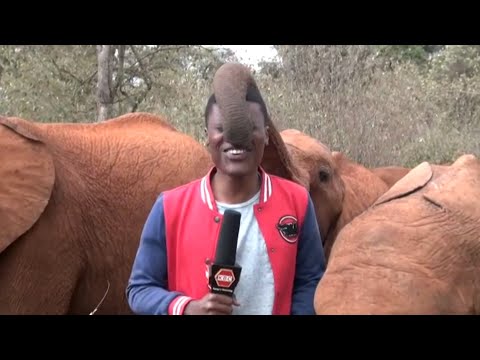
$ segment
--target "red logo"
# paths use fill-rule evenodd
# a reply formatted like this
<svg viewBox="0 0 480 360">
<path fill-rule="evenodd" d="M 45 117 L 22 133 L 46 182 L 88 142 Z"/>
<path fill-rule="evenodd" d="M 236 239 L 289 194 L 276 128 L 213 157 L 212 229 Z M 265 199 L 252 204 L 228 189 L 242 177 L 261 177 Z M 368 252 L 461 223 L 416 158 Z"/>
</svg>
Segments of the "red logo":
<svg viewBox="0 0 480 360">
<path fill-rule="evenodd" d="M 215 275 L 214 277 L 216 282 L 218 286 L 224 288 L 228 288 L 234 283 L 235 279 L 235 277 L 233 271 L 229 269 L 220 269 Z"/>
</svg>

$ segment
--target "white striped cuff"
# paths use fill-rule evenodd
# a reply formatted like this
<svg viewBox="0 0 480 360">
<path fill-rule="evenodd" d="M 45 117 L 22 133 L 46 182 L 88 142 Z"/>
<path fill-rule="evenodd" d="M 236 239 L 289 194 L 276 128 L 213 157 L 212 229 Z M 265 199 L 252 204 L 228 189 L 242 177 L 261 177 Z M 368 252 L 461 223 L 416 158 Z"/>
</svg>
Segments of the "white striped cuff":
<svg viewBox="0 0 480 360">
<path fill-rule="evenodd" d="M 187 305 L 193 298 L 186 296 L 179 296 L 175 298 L 174 298 L 169 305 L 168 310 L 168 314 L 171 315 L 183 315 L 184 311 L 184 310 Z"/>
</svg>

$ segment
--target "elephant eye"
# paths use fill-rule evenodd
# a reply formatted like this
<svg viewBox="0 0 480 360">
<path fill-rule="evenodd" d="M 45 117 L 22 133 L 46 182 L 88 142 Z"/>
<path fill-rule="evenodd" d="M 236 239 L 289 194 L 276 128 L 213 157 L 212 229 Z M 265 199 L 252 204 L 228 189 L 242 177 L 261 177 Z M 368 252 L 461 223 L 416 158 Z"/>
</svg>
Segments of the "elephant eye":
<svg viewBox="0 0 480 360">
<path fill-rule="evenodd" d="M 321 169 L 319 172 L 319 178 L 320 182 L 327 182 L 329 179 L 330 175 L 329 171 L 325 169 Z"/>
</svg>

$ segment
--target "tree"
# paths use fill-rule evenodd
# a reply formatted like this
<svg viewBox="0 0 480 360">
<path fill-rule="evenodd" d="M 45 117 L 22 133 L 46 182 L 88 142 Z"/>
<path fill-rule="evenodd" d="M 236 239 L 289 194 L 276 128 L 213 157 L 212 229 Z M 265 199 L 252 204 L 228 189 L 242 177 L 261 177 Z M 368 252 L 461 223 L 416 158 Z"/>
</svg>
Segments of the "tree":
<svg viewBox="0 0 480 360">
<path fill-rule="evenodd" d="M 97 101 L 98 111 L 97 120 L 102 121 L 110 118 L 112 113 L 113 97 L 114 95 L 112 90 L 113 60 L 113 45 L 97 45 L 98 69 L 97 94 Z"/>
</svg>

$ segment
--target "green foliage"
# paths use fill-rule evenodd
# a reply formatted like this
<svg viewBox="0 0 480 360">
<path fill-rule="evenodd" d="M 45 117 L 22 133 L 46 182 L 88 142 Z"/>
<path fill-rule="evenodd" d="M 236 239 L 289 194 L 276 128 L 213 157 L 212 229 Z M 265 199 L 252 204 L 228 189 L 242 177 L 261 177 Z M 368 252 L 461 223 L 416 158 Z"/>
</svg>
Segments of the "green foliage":
<svg viewBox="0 0 480 360">
<path fill-rule="evenodd" d="M 279 45 L 274 46 L 278 52 L 283 64 L 282 72 L 294 85 L 314 87 L 317 92 L 324 93 L 343 92 L 354 81 L 364 84 L 368 82 L 372 69 L 373 64 L 372 59 L 372 52 L 370 46 L 322 45 L 297 45 L 293 46 Z"/>
<path fill-rule="evenodd" d="M 382 57 L 391 61 L 400 63 L 409 62 L 413 62 L 419 65 L 426 64 L 429 58 L 429 50 L 431 46 L 427 45 L 379 45 L 374 47 L 377 53 L 376 56 Z"/>
<path fill-rule="evenodd" d="M 0 59 L 3 70 L 0 85 L 1 90 L 0 109 L 1 114 L 18 116 L 45 121 L 83 121 L 91 119 L 91 114 L 95 113 L 95 99 L 94 95 L 96 80 L 96 51 L 94 46 L 7 46 L 0 46 Z"/>
<path fill-rule="evenodd" d="M 406 48 L 397 47 L 391 56 L 385 51 L 380 57 L 374 47 L 358 46 L 277 46 L 285 68 L 275 79 L 266 72 L 262 73 L 262 84 L 274 114 L 283 127 L 295 127 L 317 138 L 335 150 L 342 151 L 356 160 L 369 166 L 394 165 L 412 166 L 426 160 L 438 163 L 451 161 L 461 153 L 471 152 L 479 155 L 480 115 L 479 109 L 480 81 L 475 77 L 468 78 L 464 73 L 455 73 L 457 77 L 442 76 L 435 68 L 436 64 L 455 64 L 459 61 L 473 65 L 478 62 L 466 60 L 475 58 L 475 47 L 466 48 L 445 46 Z M 385 67 L 385 60 L 392 62 L 395 66 Z M 399 54 L 411 56 L 397 61 Z M 425 56 L 426 52 L 436 56 Z"/>
<path fill-rule="evenodd" d="M 48 121 L 89 122 L 96 121 L 96 109 L 97 55 L 95 46 L 0 46 L 0 114 L 18 116 L 39 121 Z M 114 61 L 113 85 L 115 97 L 113 117 L 131 111 L 140 111 L 155 110 L 181 120 L 187 120 L 183 115 L 178 116 L 177 110 L 192 106 L 195 101 L 188 101 L 188 92 L 207 82 L 220 63 L 232 58 L 232 52 L 194 46 L 150 45 L 125 46 L 123 68 L 120 67 L 119 49 L 117 45 Z M 189 113 L 181 110 L 181 114 Z"/>
<path fill-rule="evenodd" d="M 462 77 L 469 78 L 480 77 L 480 45 L 447 45 L 438 55 L 433 58 L 431 66 L 430 76 L 436 79 L 447 79 L 451 81 Z"/>
<path fill-rule="evenodd" d="M 176 61 L 180 60 L 179 67 L 171 67 L 161 73 L 157 72 L 151 75 L 154 84 L 147 99 L 138 107 L 138 111 L 146 111 L 165 115 L 173 125 L 201 140 L 204 138 L 204 110 L 208 97 L 211 92 L 211 81 L 215 71 L 223 62 L 236 60 L 232 52 L 227 49 L 213 49 L 202 47 L 194 47 L 185 49 L 185 53 L 177 57 Z"/>
<path fill-rule="evenodd" d="M 423 160 L 438 163 L 450 162 L 463 153 L 474 153 L 480 156 L 480 46 L 407 45 L 361 46 L 294 46 L 276 45 L 281 62 L 264 62 L 255 75 L 271 113 L 280 128 L 297 128 L 317 138 L 333 150 L 342 151 L 355 160 L 369 166 L 396 165 L 414 166 Z M 121 48 L 117 46 L 113 64 L 114 68 L 113 90 L 115 95 L 114 116 L 131 111 L 148 111 L 166 116 L 173 125 L 202 141 L 204 137 L 204 108 L 211 89 L 211 78 L 220 64 L 236 60 L 230 50 L 199 46 L 151 45 L 126 45 L 122 63 Z M 0 46 L 0 113 L 42 121 L 96 121 L 96 99 L 97 63 L 96 46 Z"/>
</svg>

